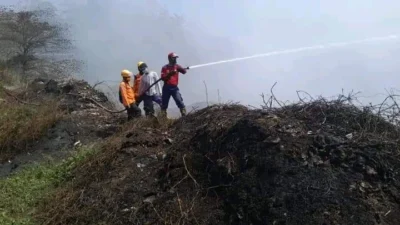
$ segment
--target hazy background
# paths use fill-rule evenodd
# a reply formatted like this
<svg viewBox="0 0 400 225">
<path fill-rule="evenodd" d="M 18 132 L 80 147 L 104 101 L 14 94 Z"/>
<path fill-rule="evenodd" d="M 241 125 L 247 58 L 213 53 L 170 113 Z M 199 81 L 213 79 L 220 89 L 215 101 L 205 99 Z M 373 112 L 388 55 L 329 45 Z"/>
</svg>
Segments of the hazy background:
<svg viewBox="0 0 400 225">
<path fill-rule="evenodd" d="M 119 71 L 125 68 L 137 72 L 136 65 L 137 61 L 145 61 L 154 70 L 159 73 L 161 68 L 167 61 L 167 52 L 174 51 L 180 55 L 179 63 L 186 66 L 267 52 L 334 42 L 348 41 L 400 33 L 400 2 L 392 0 L 345 0 L 299 0 L 293 1 L 239 0 L 91 0 L 55 0 L 51 2 L 59 8 L 65 20 L 72 24 L 80 57 L 86 61 L 86 70 L 82 77 L 92 83 L 103 80 L 108 80 L 110 85 L 115 85 L 120 79 Z M 278 82 L 274 92 L 280 100 L 296 100 L 296 90 L 305 90 L 314 95 L 332 96 L 339 93 L 343 89 L 361 91 L 364 96 L 374 95 L 399 86 L 400 82 L 400 42 L 396 40 L 355 45 L 354 46 L 254 59 L 195 69 L 180 77 L 180 86 L 186 105 L 205 100 L 203 80 L 207 82 L 210 101 L 217 101 L 217 89 L 223 101 L 234 100 L 244 104 L 257 105 L 261 104 L 260 93 L 269 91 L 274 82 Z M 15 0 L 0 0 L 0 5 L 15 3 Z M 175 106 L 172 100 L 170 106 Z"/>
</svg>

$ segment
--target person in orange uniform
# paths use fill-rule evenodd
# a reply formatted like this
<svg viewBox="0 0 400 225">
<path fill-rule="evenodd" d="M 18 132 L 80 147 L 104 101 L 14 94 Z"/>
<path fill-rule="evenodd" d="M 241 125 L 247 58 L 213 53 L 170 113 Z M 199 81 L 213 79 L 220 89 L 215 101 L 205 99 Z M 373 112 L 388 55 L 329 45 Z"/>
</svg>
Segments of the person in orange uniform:
<svg viewBox="0 0 400 225">
<path fill-rule="evenodd" d="M 133 89 L 135 97 L 136 105 L 139 106 L 139 105 L 142 101 L 143 100 L 140 95 L 139 91 L 140 89 L 140 85 L 143 74 L 144 73 L 142 69 L 141 71 L 141 65 L 145 62 L 138 62 L 137 66 L 138 68 L 139 73 L 134 76 L 134 80 Z"/>
<path fill-rule="evenodd" d="M 130 120 L 133 118 L 142 116 L 141 115 L 141 111 L 139 107 L 136 104 L 135 96 L 134 91 L 131 85 L 130 84 L 132 73 L 128 70 L 122 70 L 121 73 L 123 80 L 120 84 L 119 88 L 120 90 L 122 100 L 122 104 L 123 104 L 127 111 L 128 116 L 128 120 Z"/>
</svg>

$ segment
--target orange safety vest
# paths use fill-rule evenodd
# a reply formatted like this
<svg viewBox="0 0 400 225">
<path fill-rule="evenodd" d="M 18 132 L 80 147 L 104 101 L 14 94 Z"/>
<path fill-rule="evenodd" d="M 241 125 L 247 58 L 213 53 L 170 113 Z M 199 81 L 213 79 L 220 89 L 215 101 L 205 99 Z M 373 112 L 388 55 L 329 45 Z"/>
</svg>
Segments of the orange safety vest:
<svg viewBox="0 0 400 225">
<path fill-rule="evenodd" d="M 136 102 L 135 99 L 135 97 L 133 89 L 129 83 L 124 81 L 120 83 L 120 91 L 122 99 L 122 104 L 126 107 Z"/>
</svg>

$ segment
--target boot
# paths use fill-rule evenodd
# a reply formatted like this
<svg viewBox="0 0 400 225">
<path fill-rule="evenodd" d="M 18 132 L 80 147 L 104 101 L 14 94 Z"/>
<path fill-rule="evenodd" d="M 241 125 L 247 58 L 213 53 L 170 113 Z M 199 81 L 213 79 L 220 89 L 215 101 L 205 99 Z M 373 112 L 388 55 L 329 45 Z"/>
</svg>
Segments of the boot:
<svg viewBox="0 0 400 225">
<path fill-rule="evenodd" d="M 183 108 L 181 109 L 180 110 L 182 116 L 186 116 L 186 108 Z"/>
<path fill-rule="evenodd" d="M 166 118 L 167 117 L 167 113 L 166 109 L 162 109 L 161 108 L 160 115 L 162 118 Z"/>
</svg>

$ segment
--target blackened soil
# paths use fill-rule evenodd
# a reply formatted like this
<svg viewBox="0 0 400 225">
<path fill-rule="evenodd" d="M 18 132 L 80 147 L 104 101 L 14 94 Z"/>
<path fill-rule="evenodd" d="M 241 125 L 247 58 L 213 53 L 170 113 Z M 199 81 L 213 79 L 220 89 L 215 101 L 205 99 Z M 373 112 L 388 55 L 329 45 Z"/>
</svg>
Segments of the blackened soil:
<svg viewBox="0 0 400 225">
<path fill-rule="evenodd" d="M 169 129 L 135 127 L 116 138 L 104 147 L 104 151 L 76 171 L 76 178 L 68 187 L 59 191 L 37 216 L 39 220 L 48 224 L 214 224 L 311 224 L 327 225 L 340 224 L 364 225 L 381 224 L 400 224 L 399 170 L 400 166 L 398 136 L 398 128 L 373 115 L 340 103 L 330 102 L 316 102 L 268 110 L 252 110 L 236 105 L 209 107 L 178 120 Z"/>
</svg>

